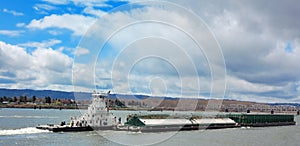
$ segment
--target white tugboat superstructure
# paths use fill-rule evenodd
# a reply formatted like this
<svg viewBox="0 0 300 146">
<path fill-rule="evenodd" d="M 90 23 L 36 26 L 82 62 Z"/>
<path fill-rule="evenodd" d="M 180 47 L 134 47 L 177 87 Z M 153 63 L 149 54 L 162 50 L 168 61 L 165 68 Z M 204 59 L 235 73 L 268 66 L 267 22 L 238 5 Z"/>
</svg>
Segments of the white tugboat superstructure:
<svg viewBox="0 0 300 146">
<path fill-rule="evenodd" d="M 80 122 L 84 121 L 86 122 L 88 126 L 90 126 L 94 129 L 109 129 L 116 125 L 116 121 L 112 114 L 110 113 L 109 112 L 109 103 L 109 93 L 111 92 L 105 93 L 98 93 L 94 92 L 92 95 L 92 102 L 89 106 L 87 111 L 80 119 L 79 118 Z"/>
</svg>

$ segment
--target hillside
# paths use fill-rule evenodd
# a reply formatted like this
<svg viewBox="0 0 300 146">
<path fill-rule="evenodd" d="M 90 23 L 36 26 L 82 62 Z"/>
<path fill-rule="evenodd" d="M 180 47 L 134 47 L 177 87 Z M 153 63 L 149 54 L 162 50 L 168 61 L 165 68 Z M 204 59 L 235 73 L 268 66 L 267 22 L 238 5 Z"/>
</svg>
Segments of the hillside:
<svg viewBox="0 0 300 146">
<path fill-rule="evenodd" d="M 74 92 L 55 91 L 51 90 L 40 90 L 22 89 L 0 89 L 0 97 L 6 96 L 7 97 L 12 97 L 25 96 L 30 97 L 34 96 L 38 97 L 43 98 L 47 96 L 50 96 L 51 98 L 64 99 L 75 99 L 74 96 Z M 91 93 L 79 92 L 75 94 L 81 97 L 87 97 L 87 100 L 91 95 Z"/>
</svg>

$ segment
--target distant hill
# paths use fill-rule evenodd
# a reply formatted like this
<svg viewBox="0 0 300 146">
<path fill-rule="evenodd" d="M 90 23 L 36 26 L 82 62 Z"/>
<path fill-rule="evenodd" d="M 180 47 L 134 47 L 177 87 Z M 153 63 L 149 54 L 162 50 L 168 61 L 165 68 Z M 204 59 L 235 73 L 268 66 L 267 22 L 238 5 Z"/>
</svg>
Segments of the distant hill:
<svg viewBox="0 0 300 146">
<path fill-rule="evenodd" d="M 64 99 L 62 98 L 69 99 L 75 99 L 74 96 L 74 92 L 55 91 L 51 90 L 40 90 L 22 89 L 0 89 L 0 96 L 12 97 L 17 96 L 15 97 L 24 96 L 30 97 L 34 96 L 38 97 L 43 98 L 47 96 L 50 96 L 51 98 Z M 91 93 L 79 92 L 75 94 L 78 95 L 81 97 L 86 97 L 87 99 L 91 97 Z"/>
<path fill-rule="evenodd" d="M 0 88 L 0 97 L 6 96 L 7 97 L 12 97 L 17 96 L 15 97 L 24 96 L 30 97 L 35 96 L 39 98 L 43 98 L 47 96 L 50 96 L 51 98 L 64 99 L 62 98 L 69 99 L 78 99 L 83 100 L 90 99 L 92 93 L 84 92 L 68 92 L 62 91 L 46 90 L 42 90 L 22 89 L 6 89 Z M 117 99 L 115 98 L 124 99 L 133 99 L 131 100 L 137 99 L 141 99 L 150 98 L 150 96 L 144 95 L 135 95 L 117 94 L 111 94 L 110 97 L 112 99 Z M 179 98 L 163 97 L 154 97 L 157 98 L 162 98 L 170 100 L 175 100 Z"/>
<path fill-rule="evenodd" d="M 62 91 L 46 90 L 42 90 L 22 89 L 6 89 L 0 88 L 0 97 L 6 96 L 7 97 L 12 97 L 17 96 L 15 97 L 24 96 L 30 97 L 35 96 L 39 98 L 43 98 L 47 96 L 49 96 L 53 99 L 57 98 L 58 99 L 70 99 L 83 100 L 87 100 L 91 98 L 92 93 L 84 92 L 68 92 Z M 154 99 L 163 99 L 170 102 L 172 101 L 177 102 L 175 101 L 180 99 L 179 98 L 165 97 L 153 97 L 145 95 L 138 95 L 118 94 L 111 94 L 110 97 L 112 99 L 117 99 L 115 98 L 122 99 L 132 100 L 141 99 L 151 98 Z M 223 99 L 223 104 L 241 104 L 248 105 L 255 104 L 254 102 L 240 101 L 227 99 Z M 270 103 L 267 105 L 276 106 L 284 105 L 287 106 L 293 106 L 300 107 L 300 104 L 296 103 Z"/>
<path fill-rule="evenodd" d="M 300 104 L 298 103 L 271 103 L 268 105 L 275 106 L 293 106 L 300 107 Z"/>
<path fill-rule="evenodd" d="M 67 92 L 63 91 L 45 90 L 41 90 L 23 89 L 6 89 L 0 88 L 0 97 L 6 96 L 7 97 L 14 97 L 25 96 L 30 97 L 35 96 L 39 98 L 43 98 L 47 96 L 50 96 L 51 98 L 64 99 L 62 98 L 69 99 L 76 99 L 74 98 L 83 100 L 90 99 L 92 93 L 84 92 Z M 110 97 L 112 99 L 118 98 L 125 99 L 140 99 L 149 98 L 149 96 L 141 95 L 134 95 L 116 94 L 111 94 Z"/>
</svg>

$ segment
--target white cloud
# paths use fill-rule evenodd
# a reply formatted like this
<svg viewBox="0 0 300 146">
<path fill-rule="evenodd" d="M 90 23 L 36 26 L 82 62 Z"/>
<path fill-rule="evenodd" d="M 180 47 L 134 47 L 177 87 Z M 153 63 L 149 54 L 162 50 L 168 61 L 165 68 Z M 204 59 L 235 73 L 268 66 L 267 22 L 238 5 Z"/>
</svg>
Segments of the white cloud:
<svg viewBox="0 0 300 146">
<path fill-rule="evenodd" d="M 105 12 L 100 10 L 94 9 L 95 8 L 88 6 L 90 7 L 86 7 L 83 11 L 84 13 L 93 15 L 99 17 L 103 16 L 104 15 L 108 13 Z"/>
<path fill-rule="evenodd" d="M 277 29 L 277 25 L 272 25 L 269 21 L 275 18 L 279 20 L 287 17 L 292 17 L 288 14 L 276 16 L 268 13 L 262 12 L 255 7 L 250 6 L 244 9 L 241 5 L 246 5 L 244 2 L 242 3 L 233 3 L 226 7 L 226 4 L 219 6 L 214 6 L 219 12 L 211 14 L 208 11 L 207 16 L 200 15 L 207 19 L 208 25 L 212 28 L 218 39 L 223 50 L 227 69 L 229 75 L 227 88 L 236 99 L 256 101 L 274 101 L 283 102 L 294 101 L 300 94 L 294 91 L 294 83 L 300 80 L 298 76 L 300 73 L 299 67 L 300 65 L 296 58 L 300 58 L 299 45 L 299 37 L 296 36 L 292 37 L 297 30 L 292 30 L 293 27 Z M 285 49 L 289 43 L 292 47 L 292 52 L 286 52 Z M 268 6 L 267 11 L 274 8 Z M 278 4 L 274 4 L 274 7 L 278 7 Z M 285 9 L 283 4 L 281 9 Z M 289 23 L 289 21 L 281 23 Z M 288 26 L 291 24 L 286 24 L 284 25 Z M 271 11 L 276 11 L 275 9 Z"/>
<path fill-rule="evenodd" d="M 279 35 L 273 35 L 274 32 L 269 32 L 271 27 L 261 20 L 262 15 L 258 15 L 255 17 L 251 15 L 247 20 L 243 20 L 245 18 L 236 13 L 226 10 L 212 21 L 211 25 L 218 38 L 223 49 L 227 67 L 230 74 L 246 80 L 253 83 L 259 83 L 267 85 L 283 85 L 300 79 L 295 75 L 300 73 L 300 70 L 296 67 L 300 65 L 296 59 L 300 57 L 300 54 L 298 50 L 299 39 L 295 38 L 291 40 L 286 39 Z M 285 49 L 288 43 L 292 44 L 293 52 L 287 53 Z M 256 24 L 257 28 L 250 28 L 245 24 L 248 20 L 250 24 Z M 289 71 L 293 69 L 293 72 Z"/>
<path fill-rule="evenodd" d="M 44 0 L 52 5 L 63 5 L 72 3 L 82 8 L 86 16 L 77 14 L 65 14 L 61 15 L 53 14 L 37 20 L 33 20 L 25 27 L 35 29 L 61 28 L 72 30 L 74 35 L 82 35 L 90 28 L 90 33 L 86 34 L 82 41 L 83 47 L 75 52 L 77 61 L 73 70 L 76 85 L 80 88 L 92 87 L 95 83 L 103 88 L 114 88 L 118 91 L 129 94 L 130 90 L 140 93 L 150 93 L 150 84 L 154 77 L 164 79 L 163 83 L 154 81 L 158 88 L 167 85 L 167 93 L 173 95 L 180 95 L 180 88 L 184 86 L 185 95 L 192 97 L 199 89 L 208 94 L 212 85 L 221 90 L 224 80 L 222 76 L 223 71 L 221 57 L 220 53 L 208 48 L 214 48 L 211 41 L 212 37 L 205 35 L 205 26 L 209 26 L 214 33 L 222 48 L 224 55 L 228 77 L 227 91 L 230 98 L 254 101 L 278 101 L 282 102 L 291 101 L 300 102 L 299 89 L 300 75 L 300 42 L 299 29 L 300 21 L 296 18 L 296 14 L 300 13 L 297 2 L 286 2 L 276 1 L 270 5 L 262 1 L 238 1 L 232 0 L 226 1 L 171 1 L 181 5 L 196 13 L 198 17 L 192 17 L 182 10 L 165 7 L 149 7 L 145 5 L 139 8 L 134 7 L 125 11 L 116 11 L 109 14 L 95 8 L 99 6 L 107 7 L 106 1 L 85 0 L 59 1 Z M 58 75 L 62 77 L 69 78 L 67 74 L 61 75 L 63 68 L 56 68 L 55 64 L 70 67 L 69 58 L 60 53 L 65 49 L 55 50 L 43 50 L 61 42 L 51 43 L 27 43 L 19 46 L 31 46 L 39 47 L 35 53 L 46 54 L 54 58 L 58 56 L 56 64 L 48 63 L 49 59 L 44 54 L 42 59 L 37 54 L 27 55 L 16 56 L 5 54 L 3 58 L 12 59 L 11 64 L 23 63 L 27 59 L 36 62 L 48 62 L 37 64 L 37 68 L 42 69 L 42 74 Z M 41 84 L 49 82 L 46 76 L 37 76 L 25 71 L 16 73 L 18 77 L 23 76 L 22 80 L 40 78 L 33 84 Z M 200 44 L 201 50 L 194 43 L 188 35 L 194 36 L 194 39 L 203 40 Z M 2 31 L 2 35 L 18 36 L 20 32 Z M 100 44 L 110 35 L 105 48 L 99 52 Z M 176 77 L 176 71 L 180 71 L 182 79 L 186 84 L 181 84 Z M 199 17 L 204 20 L 206 24 L 195 23 Z M 141 57 L 149 55 L 152 60 L 148 62 Z M 96 24 L 92 25 L 98 16 L 103 16 Z M 292 51 L 284 51 L 289 43 Z M 154 89 L 156 94 L 161 94 L 163 90 Z M 152 56 L 161 57 L 163 60 L 155 60 Z M 61 34 L 54 31 L 48 31 L 53 35 Z M 21 63 L 13 58 L 23 58 Z M 94 83 L 94 68 L 97 79 Z M 142 20 L 156 20 L 148 23 Z M 196 79 L 200 79 L 200 85 L 197 84 Z M 169 23 L 160 23 L 167 19 Z M 209 74 L 213 71 L 217 76 Z M 165 63 L 163 59 L 167 60 L 170 64 Z M 23 49 L 10 49 L 14 51 Z M 9 63 L 4 63 L 7 68 Z M 195 70 L 199 74 L 193 74 Z M 55 85 L 58 89 L 61 85 Z"/>
<path fill-rule="evenodd" d="M 59 47 L 57 50 L 61 52 L 66 51 L 67 52 L 71 52 L 69 53 L 74 52 L 75 49 L 73 48 L 63 47 Z"/>
<path fill-rule="evenodd" d="M 6 35 L 12 37 L 22 35 L 20 34 L 24 33 L 24 31 L 12 30 L 0 30 L 0 35 Z"/>
<path fill-rule="evenodd" d="M 79 47 L 80 48 L 77 48 L 74 54 L 77 56 L 85 55 L 90 53 L 88 49 L 83 48 Z"/>
<path fill-rule="evenodd" d="M 105 3 L 109 0 L 43 0 L 43 1 L 53 4 L 62 5 L 66 4 L 73 3 L 78 6 L 89 6 L 102 7 L 106 7 L 111 6 Z"/>
<path fill-rule="evenodd" d="M 33 54 L 32 55 L 35 59 L 35 63 L 41 67 L 46 68 L 53 71 L 60 72 L 62 72 L 67 68 L 65 67 L 70 68 L 71 66 L 72 60 L 64 54 L 58 51 L 57 51 L 50 49 L 42 49 L 40 48 L 31 53 Z"/>
<path fill-rule="evenodd" d="M 23 27 L 27 24 L 23 23 L 17 23 L 16 26 L 19 27 Z"/>
<path fill-rule="evenodd" d="M 23 16 L 24 14 L 20 12 L 17 12 L 13 10 L 3 9 L 3 12 L 11 14 L 15 16 Z"/>
<path fill-rule="evenodd" d="M 3 42 L 0 42 L 0 58 L 1 72 L 7 72 L 3 77 L 15 81 L 15 84 L 0 84 L 1 88 L 19 88 L 42 89 L 55 89 L 52 87 L 59 87 L 67 84 L 66 89 L 71 83 L 71 78 L 72 74 L 71 71 L 72 63 L 72 59 L 66 55 L 58 51 L 50 49 L 44 48 L 39 48 L 35 50 L 30 54 L 24 48 L 13 45 L 7 44 Z"/>
<path fill-rule="evenodd" d="M 9 71 L 13 71 L 14 69 L 18 70 L 20 69 L 24 69 L 30 67 L 31 61 L 32 61 L 31 56 L 27 54 L 25 49 L 20 47 L 8 44 L 5 43 L 0 41 L 1 61 L 1 68 L 4 69 L 8 69 Z"/>
<path fill-rule="evenodd" d="M 60 44 L 61 42 L 61 40 L 53 39 L 49 39 L 51 40 L 47 40 L 42 42 L 31 42 L 20 44 L 19 45 L 19 46 L 26 47 L 42 48 L 48 48 L 57 44 Z"/>
<path fill-rule="evenodd" d="M 44 18 L 37 20 L 35 19 L 30 22 L 26 27 L 28 28 L 37 29 L 56 28 L 63 28 L 68 29 L 74 32 L 74 35 L 83 35 L 95 21 L 95 18 L 90 17 L 76 14 L 67 14 L 59 15 L 53 14 L 49 16 L 45 16 Z"/>
<path fill-rule="evenodd" d="M 252 83 L 242 79 L 234 77 L 229 75 L 228 77 L 227 75 L 227 83 L 228 87 L 227 89 L 232 92 L 248 92 L 255 93 L 270 92 L 276 90 L 280 90 L 284 87 L 268 85 Z"/>
<path fill-rule="evenodd" d="M 49 11 L 57 9 L 56 7 L 51 5 L 45 4 L 35 4 L 33 8 L 37 11 L 43 11 L 44 10 Z"/>
<path fill-rule="evenodd" d="M 49 34 L 57 36 L 55 35 L 59 35 L 64 34 L 60 31 L 56 30 L 49 30 L 49 32 L 48 30 Z"/>
<path fill-rule="evenodd" d="M 227 87 L 235 99 L 240 99 L 262 101 L 274 100 L 281 101 L 295 101 L 299 94 L 293 90 L 299 87 L 295 82 L 299 82 L 300 66 L 296 58 L 300 58 L 299 47 L 299 38 L 286 35 L 288 33 L 295 34 L 286 27 L 281 36 L 277 31 L 269 22 L 269 17 L 277 17 L 266 14 L 257 14 L 254 7 L 250 7 L 242 10 L 241 3 L 230 2 L 226 3 L 221 2 L 220 5 L 214 5 L 214 2 L 205 2 L 205 6 L 201 1 L 190 7 L 205 20 L 207 24 L 215 34 L 223 50 L 227 69 L 229 76 L 227 79 L 228 83 Z M 87 43 L 91 40 L 100 40 L 105 38 L 111 34 L 115 33 L 106 43 L 111 46 L 101 51 L 110 53 L 99 55 L 97 64 L 101 64 L 100 60 L 113 63 L 105 67 L 112 72 L 101 72 L 96 74 L 100 77 L 107 73 L 112 75 L 111 80 L 116 83 L 111 87 L 117 89 L 121 92 L 127 92 L 132 89 L 139 92 L 148 92 L 148 83 L 152 81 L 146 77 L 156 72 L 160 75 L 168 75 L 163 77 L 165 84 L 169 84 L 168 81 L 173 81 L 171 71 L 161 63 L 152 62 L 150 63 L 143 62 L 137 71 L 138 75 L 130 81 L 131 86 L 127 84 L 128 75 L 132 74 L 127 72 L 135 65 L 132 60 L 136 60 L 141 57 L 153 53 L 157 56 L 161 56 L 174 63 L 177 69 L 186 71 L 183 77 L 190 78 L 188 81 L 195 81 L 195 76 L 188 75 L 193 67 L 183 58 L 192 58 L 192 62 L 196 64 L 198 73 L 207 70 L 200 75 L 201 82 L 200 87 L 204 85 L 212 86 L 211 78 L 216 81 L 214 85 L 220 93 L 222 90 L 222 84 L 224 79 L 218 79 L 208 74 L 212 71 L 217 74 L 223 70 L 220 70 L 220 64 L 212 62 L 223 58 L 219 55 L 215 52 L 205 49 L 210 45 L 208 41 L 204 41 L 199 44 L 204 48 L 204 52 L 194 49 L 196 48 L 181 32 L 177 32 L 173 30 L 168 26 L 154 24 L 140 23 L 136 23 L 126 26 L 128 24 L 141 20 L 161 20 L 168 19 L 170 23 L 182 28 L 197 39 L 205 40 L 207 35 L 200 31 L 201 25 L 195 24 L 195 20 L 178 10 L 160 9 L 145 7 L 144 8 L 134 9 L 124 12 L 116 12 L 105 15 L 92 27 L 93 32 L 87 33 L 82 43 Z M 178 46 L 184 46 L 183 52 L 159 41 L 165 39 Z M 91 54 L 97 55 L 101 43 L 94 42 L 94 47 L 85 47 L 90 49 Z M 190 84 L 191 86 L 185 86 L 187 92 L 197 91 L 195 84 Z M 286 53 L 285 49 L 288 43 L 292 45 L 292 51 Z M 160 39 L 153 41 L 147 37 L 160 37 Z M 101 86 L 106 87 L 101 79 L 97 83 L 101 82 Z M 204 57 L 199 57 L 201 53 L 205 53 Z M 110 85 L 112 83 L 105 81 L 106 85 Z M 117 60 L 110 60 L 115 56 Z M 199 9 L 198 6 L 203 6 L 203 9 Z M 207 63 L 206 57 L 211 60 Z M 115 70 L 111 69 L 110 66 L 114 66 Z M 204 89 L 209 92 L 209 87 Z M 240 6 L 236 10 L 236 5 Z M 172 57 L 178 58 L 172 60 Z"/>
<path fill-rule="evenodd" d="M 210 87 L 214 87 L 214 92 L 213 96 L 221 98 L 222 90 L 224 90 L 224 78 L 222 81 L 222 71 L 224 76 L 224 69 L 217 72 L 218 67 L 222 68 L 222 60 L 217 44 L 212 36 L 205 27 L 199 27 L 204 25 L 201 21 L 187 12 L 182 10 L 162 9 L 155 7 L 143 7 L 129 11 L 110 13 L 100 18 L 85 36 L 79 46 L 90 49 L 89 57 L 75 58 L 75 62 L 86 62 L 86 58 L 90 58 L 88 64 L 92 65 L 96 63 L 95 68 L 96 80 L 95 84 L 105 88 L 110 88 L 118 93 L 144 93 L 151 94 L 151 87 L 148 85 L 156 78 L 164 79 L 162 86 L 167 86 L 167 95 L 186 97 L 198 97 L 210 91 Z M 155 95 L 162 95 L 163 90 L 159 91 L 154 88 L 153 89 Z M 213 80 L 211 78 L 210 69 L 214 69 Z M 100 50 L 102 43 L 103 40 L 106 46 Z M 201 48 L 194 41 L 199 41 Z M 214 86 L 212 86 L 212 82 L 216 82 Z M 210 62 L 205 58 L 208 57 Z M 208 87 L 203 86 L 208 84 Z M 99 62 L 92 62 L 97 60 Z M 108 40 L 104 39 L 111 38 Z"/>
<path fill-rule="evenodd" d="M 67 4 L 70 2 L 67 0 L 42 0 L 42 1 L 54 4 Z"/>
<path fill-rule="evenodd" d="M 85 64 L 75 63 L 73 64 L 72 73 L 72 82 L 75 87 L 75 91 L 81 91 L 78 89 L 83 88 L 93 88 L 95 86 L 94 83 L 94 76 L 95 74 L 94 69 L 95 69 L 93 64 Z"/>
<path fill-rule="evenodd" d="M 57 7 L 52 5 L 46 4 L 35 4 L 33 7 L 33 8 L 36 12 L 36 13 L 45 15 L 49 15 L 50 12 L 50 14 L 53 13 L 53 11 L 58 9 Z"/>
</svg>

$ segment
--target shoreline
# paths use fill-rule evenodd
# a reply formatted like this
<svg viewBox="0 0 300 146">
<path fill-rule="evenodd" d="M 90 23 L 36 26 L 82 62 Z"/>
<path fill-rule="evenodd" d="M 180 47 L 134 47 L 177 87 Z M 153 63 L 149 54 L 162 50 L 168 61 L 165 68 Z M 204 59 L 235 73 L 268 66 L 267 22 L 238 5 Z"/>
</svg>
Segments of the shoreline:
<svg viewBox="0 0 300 146">
<path fill-rule="evenodd" d="M 71 109 L 75 110 L 77 109 L 80 110 L 87 110 L 88 105 L 81 106 L 83 105 L 77 106 L 64 106 L 46 105 L 34 105 L 30 104 L 16 105 L 6 105 L 0 104 L 0 109 L 2 108 L 6 108 L 25 109 L 32 109 L 36 110 L 43 109 L 48 109 L 67 110 Z M 110 110 L 125 111 L 150 111 L 148 112 L 155 111 L 159 111 L 163 112 L 164 111 L 174 111 L 172 112 L 181 111 L 186 111 L 188 112 L 190 110 L 176 110 L 167 108 L 165 109 L 159 109 L 141 108 L 137 108 L 128 107 L 124 108 L 110 108 Z M 297 111 L 286 111 L 284 112 L 277 112 L 273 114 L 290 114 L 297 115 Z M 256 113 L 269 114 L 269 112 L 251 111 L 251 113 Z M 205 110 L 192 110 L 195 112 L 205 112 Z M 228 113 L 245 113 L 247 112 L 226 112 Z M 216 112 L 222 112 L 227 113 L 223 111 L 213 111 Z"/>
<path fill-rule="evenodd" d="M 15 104 L 11 105 L 9 104 L 3 105 L 5 104 L 0 104 L 0 108 L 16 108 L 23 109 L 21 108 L 28 109 L 57 109 L 61 110 L 66 109 L 86 109 L 87 111 L 88 105 L 81 105 L 77 106 L 73 105 L 65 106 L 47 105 L 42 105 L 26 104 Z M 132 111 L 136 111 L 138 110 L 151 111 L 149 110 L 154 111 L 148 108 L 129 108 L 131 107 L 121 108 L 121 107 L 119 108 L 113 107 L 109 109 L 111 110 L 115 110 Z M 158 110 L 156 111 L 161 111 L 159 110 Z M 167 111 L 166 109 L 165 111 Z"/>
</svg>

